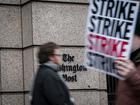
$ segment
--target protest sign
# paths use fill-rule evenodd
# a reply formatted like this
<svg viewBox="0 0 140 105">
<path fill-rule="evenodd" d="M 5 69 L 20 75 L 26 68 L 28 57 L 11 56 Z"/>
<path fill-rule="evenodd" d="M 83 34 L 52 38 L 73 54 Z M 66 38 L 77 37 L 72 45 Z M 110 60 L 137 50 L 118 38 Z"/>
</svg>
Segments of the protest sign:
<svg viewBox="0 0 140 105">
<path fill-rule="evenodd" d="M 127 0 L 90 0 L 87 22 L 85 40 L 86 49 L 85 50 L 85 63 L 86 67 L 91 69 L 96 68 L 97 71 L 109 74 L 120 79 L 124 79 L 119 75 L 118 76 L 117 70 L 115 70 L 114 64 L 114 60 L 118 57 L 122 57 L 129 58 L 130 54 L 133 36 L 135 29 L 136 20 L 139 7 L 139 2 Z"/>
</svg>

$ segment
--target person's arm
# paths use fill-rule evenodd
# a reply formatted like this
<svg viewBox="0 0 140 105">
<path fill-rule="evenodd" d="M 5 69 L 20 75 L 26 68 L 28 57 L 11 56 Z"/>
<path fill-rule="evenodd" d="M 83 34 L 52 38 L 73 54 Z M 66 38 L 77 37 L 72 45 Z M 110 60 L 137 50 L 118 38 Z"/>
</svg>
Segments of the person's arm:
<svg viewBox="0 0 140 105">
<path fill-rule="evenodd" d="M 135 93 L 136 94 L 140 96 L 140 66 L 138 66 L 136 67 L 133 62 L 127 59 L 121 58 L 119 58 L 115 61 L 116 65 L 116 69 L 117 69 L 119 74 L 124 77 L 126 82 L 128 83 L 126 84 L 129 84 L 131 88 L 132 88 Z"/>
<path fill-rule="evenodd" d="M 133 72 L 133 73 L 127 80 L 126 78 L 126 82 L 128 82 L 128 83 L 137 94 L 139 94 L 140 97 L 140 73 L 139 69 L 140 71 L 140 66 L 138 66 L 137 69 L 137 71 Z M 138 73 L 138 71 L 139 71 L 139 72 Z"/>
<path fill-rule="evenodd" d="M 48 102 L 52 105 L 65 105 L 65 93 L 59 81 L 52 77 L 53 76 L 48 76 L 46 77 L 45 77 L 43 85 L 44 94 Z"/>
</svg>

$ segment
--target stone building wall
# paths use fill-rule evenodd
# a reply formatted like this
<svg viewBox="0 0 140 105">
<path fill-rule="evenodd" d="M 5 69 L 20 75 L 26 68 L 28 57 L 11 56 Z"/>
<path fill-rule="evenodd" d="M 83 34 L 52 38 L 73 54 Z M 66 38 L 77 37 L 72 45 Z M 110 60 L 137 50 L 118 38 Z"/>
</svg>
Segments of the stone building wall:
<svg viewBox="0 0 140 105">
<path fill-rule="evenodd" d="M 78 66 L 78 67 L 83 66 L 84 56 L 84 38 L 86 21 L 88 9 L 88 0 L 0 0 L 0 105 L 29 105 L 28 91 L 29 91 L 33 75 L 34 75 L 37 69 L 37 60 L 36 55 L 39 45 L 49 41 L 53 41 L 57 43 L 62 46 L 61 49 L 63 53 L 67 56 L 74 56 L 74 61 L 69 62 L 65 61 L 63 65 L 75 67 Z M 70 89 L 71 94 L 75 99 L 77 105 L 107 105 L 107 95 L 106 76 L 97 72 L 90 70 L 82 70 L 77 72 L 69 71 L 61 71 L 60 73 L 63 77 L 65 74 L 65 79 L 67 84 Z"/>
</svg>

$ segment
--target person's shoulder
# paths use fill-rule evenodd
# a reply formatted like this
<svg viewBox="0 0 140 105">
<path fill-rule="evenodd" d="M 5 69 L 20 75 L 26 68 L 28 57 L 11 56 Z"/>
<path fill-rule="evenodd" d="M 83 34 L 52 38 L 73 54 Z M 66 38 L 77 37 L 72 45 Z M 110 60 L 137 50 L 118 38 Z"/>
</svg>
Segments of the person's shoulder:
<svg viewBox="0 0 140 105">
<path fill-rule="evenodd" d="M 51 70 L 48 66 L 44 65 L 40 65 L 39 67 L 39 71 L 43 73 L 47 73 L 51 72 Z"/>
<path fill-rule="evenodd" d="M 42 75 L 43 76 L 47 77 L 47 76 L 51 77 L 56 76 L 57 73 L 55 72 L 54 71 L 51 67 L 44 65 L 40 65 L 40 68 L 39 69 Z"/>
</svg>

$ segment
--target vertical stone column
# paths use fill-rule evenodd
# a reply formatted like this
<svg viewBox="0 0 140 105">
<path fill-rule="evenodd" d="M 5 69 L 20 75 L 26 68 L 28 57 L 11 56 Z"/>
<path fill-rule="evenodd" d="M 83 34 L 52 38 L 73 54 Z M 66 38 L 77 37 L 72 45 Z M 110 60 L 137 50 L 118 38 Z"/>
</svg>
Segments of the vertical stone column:
<svg viewBox="0 0 140 105">
<path fill-rule="evenodd" d="M 21 18 L 21 7 L 17 5 L 20 5 L 20 0 L 0 0 L 0 66 L 0 90 L 0 105 L 24 105 L 23 78 L 23 66 L 22 47 L 22 37 Z"/>
</svg>

